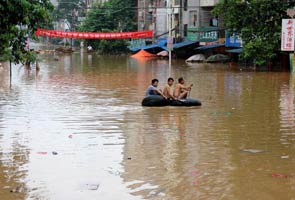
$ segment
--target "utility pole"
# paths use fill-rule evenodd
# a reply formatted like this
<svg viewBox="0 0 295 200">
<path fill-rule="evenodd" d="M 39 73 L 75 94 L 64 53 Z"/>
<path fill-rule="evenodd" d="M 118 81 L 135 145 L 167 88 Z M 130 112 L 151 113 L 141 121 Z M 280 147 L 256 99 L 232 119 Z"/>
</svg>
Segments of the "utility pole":
<svg viewBox="0 0 295 200">
<path fill-rule="evenodd" d="M 146 20 L 146 2 L 147 1 L 143 0 L 143 19 L 144 23 L 143 30 L 145 30 Z"/>
<path fill-rule="evenodd" d="M 10 79 L 10 89 L 12 85 L 12 72 L 11 59 L 9 63 L 10 69 L 9 68 L 10 74 L 9 72 Z"/>
<path fill-rule="evenodd" d="M 153 19 L 154 27 L 153 38 L 153 42 L 154 44 L 156 40 L 157 30 L 157 0 L 154 1 L 154 6 L 153 17 L 152 15 Z"/>
<path fill-rule="evenodd" d="M 173 45 L 172 28 L 172 4 L 171 0 L 168 0 L 167 4 L 168 10 L 168 25 L 169 33 L 167 42 L 167 46 L 169 51 L 169 78 L 171 75 L 171 70 L 172 54 Z"/>
</svg>

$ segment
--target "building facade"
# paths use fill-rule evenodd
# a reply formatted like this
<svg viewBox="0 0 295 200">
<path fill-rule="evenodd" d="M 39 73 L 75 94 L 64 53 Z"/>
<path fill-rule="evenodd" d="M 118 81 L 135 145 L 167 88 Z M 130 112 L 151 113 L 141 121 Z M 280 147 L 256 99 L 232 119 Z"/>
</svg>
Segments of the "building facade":
<svg viewBox="0 0 295 200">
<path fill-rule="evenodd" d="M 185 38 L 193 34 L 192 32 L 196 33 L 200 27 L 218 27 L 218 18 L 212 15 L 211 11 L 219 0 L 137 0 L 138 14 L 138 30 L 153 30 L 155 37 L 167 37 L 169 29 L 168 19 L 169 15 L 169 3 L 173 4 L 171 7 L 172 21 L 171 26 L 173 30 L 173 36 L 177 38 Z"/>
<path fill-rule="evenodd" d="M 91 7 L 98 4 L 102 4 L 106 2 L 107 1 L 109 0 L 85 0 L 85 5 L 87 5 L 87 7 Z"/>
</svg>

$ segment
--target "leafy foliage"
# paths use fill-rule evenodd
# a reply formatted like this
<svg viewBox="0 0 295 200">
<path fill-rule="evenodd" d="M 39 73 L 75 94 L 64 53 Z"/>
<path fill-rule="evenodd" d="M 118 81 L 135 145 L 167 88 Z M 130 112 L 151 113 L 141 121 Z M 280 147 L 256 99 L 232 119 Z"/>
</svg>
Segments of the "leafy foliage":
<svg viewBox="0 0 295 200">
<path fill-rule="evenodd" d="M 5 0 L 0 2 L 0 42 L 1 46 L 0 51 L 0 57 L 3 59 L 9 59 L 17 63 L 26 61 L 30 61 L 35 59 L 34 54 L 26 49 L 26 43 L 28 36 L 32 36 L 37 28 L 46 26 L 50 21 L 50 15 L 49 11 L 53 9 L 52 5 L 49 0 Z"/>
<path fill-rule="evenodd" d="M 279 49 L 280 45 L 281 23 L 282 18 L 289 18 L 286 14 L 287 7 L 293 6 L 291 4 L 278 0 L 221 0 L 213 10 L 214 13 L 221 16 L 226 27 L 231 32 L 235 32 L 241 35 L 243 42 L 243 52 L 242 56 L 245 58 L 253 58 L 255 64 L 262 65 L 275 56 L 275 51 Z"/>
<path fill-rule="evenodd" d="M 131 0 L 110 0 L 102 4 L 98 4 L 88 11 L 86 19 L 82 26 L 80 28 L 81 31 L 90 32 L 119 32 L 132 31 L 136 30 L 135 10 L 133 9 L 135 5 L 135 1 Z M 90 40 L 86 42 L 91 45 L 101 53 L 106 54 L 114 54 L 123 53 L 127 51 L 127 45 L 128 45 L 126 40 L 102 40 L 98 41 Z"/>
</svg>

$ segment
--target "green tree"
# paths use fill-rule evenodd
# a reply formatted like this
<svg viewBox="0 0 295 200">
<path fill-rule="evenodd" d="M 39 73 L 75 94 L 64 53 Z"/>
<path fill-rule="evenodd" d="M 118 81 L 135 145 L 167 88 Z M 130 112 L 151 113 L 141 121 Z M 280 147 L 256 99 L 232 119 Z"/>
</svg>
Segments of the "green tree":
<svg viewBox="0 0 295 200">
<path fill-rule="evenodd" d="M 134 9 L 135 5 L 135 0 L 110 0 L 102 4 L 98 4 L 90 9 L 87 14 L 86 20 L 80 28 L 81 31 L 90 32 L 119 32 L 132 31 L 136 30 L 136 10 Z M 126 40 L 99 40 L 101 41 L 94 40 L 90 40 L 86 43 L 90 44 L 101 53 L 110 54 L 114 54 L 123 53 L 127 51 L 128 44 Z"/>
<path fill-rule="evenodd" d="M 222 19 L 223 23 L 230 33 L 234 32 L 240 34 L 243 42 L 243 51 L 242 56 L 245 58 L 253 58 L 255 64 L 262 65 L 275 56 L 275 51 L 279 50 L 281 37 L 281 22 L 282 18 L 287 18 L 286 13 L 287 8 L 291 6 L 287 1 L 283 2 L 280 0 L 221 0 L 216 6 L 213 11 L 213 13 L 219 15 Z"/>
<path fill-rule="evenodd" d="M 33 36 L 36 29 L 42 27 L 47 26 L 50 21 L 50 12 L 53 8 L 49 0 L 2 0 L 0 3 L 0 42 L 1 46 L 0 51 L 0 56 L 2 60 L 10 60 L 17 63 L 22 62 L 31 61 L 35 59 L 34 53 L 29 51 L 25 48 L 27 39 L 29 36 Z"/>
</svg>

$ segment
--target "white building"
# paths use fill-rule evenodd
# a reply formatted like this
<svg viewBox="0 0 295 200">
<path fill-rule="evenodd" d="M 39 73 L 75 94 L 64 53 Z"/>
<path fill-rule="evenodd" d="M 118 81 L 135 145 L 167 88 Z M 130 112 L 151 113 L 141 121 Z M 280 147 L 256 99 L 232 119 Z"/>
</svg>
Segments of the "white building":
<svg viewBox="0 0 295 200">
<path fill-rule="evenodd" d="M 58 4 L 57 0 L 50 0 L 53 5 L 53 6 L 57 6 Z"/>
<path fill-rule="evenodd" d="M 109 0 L 85 0 L 85 5 L 87 5 L 87 7 L 92 7 L 93 5 L 102 4 L 108 1 Z"/>
</svg>

